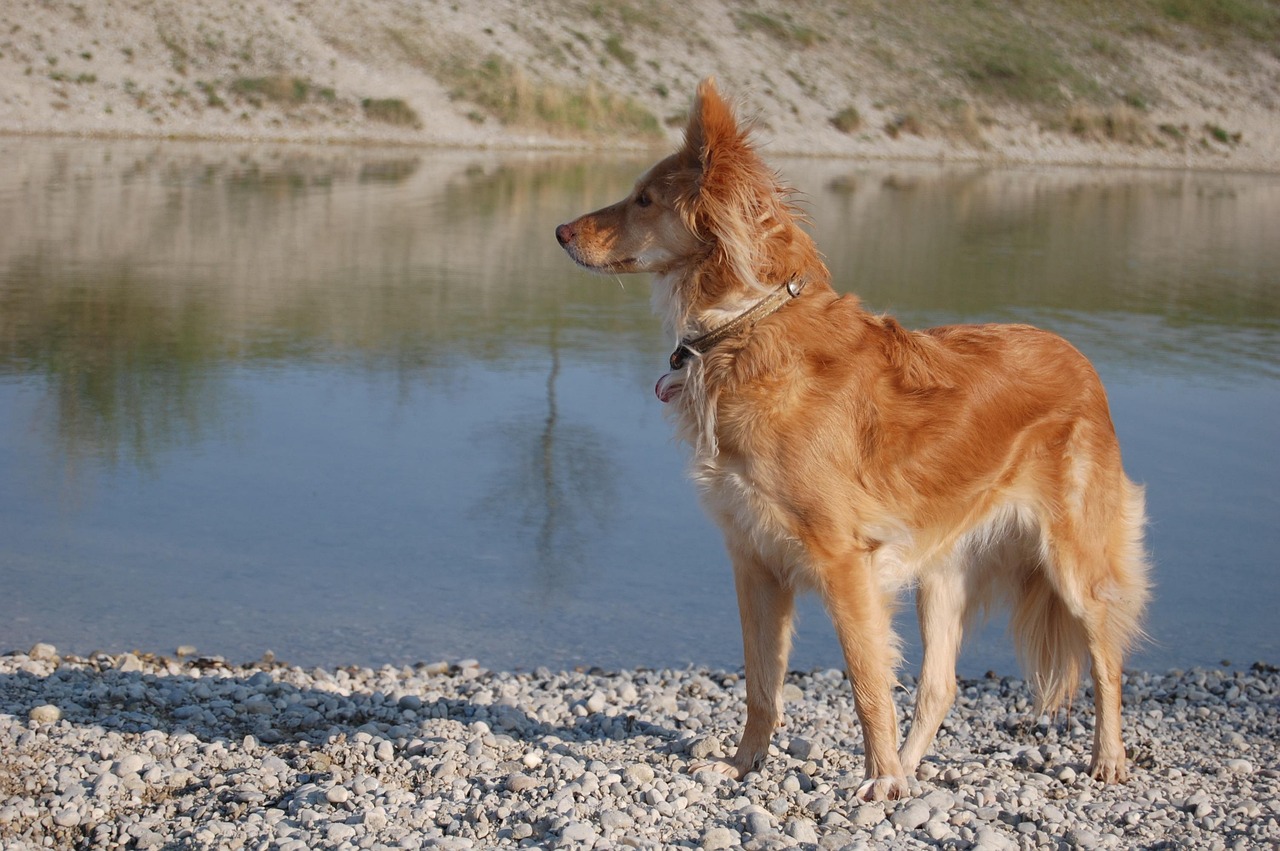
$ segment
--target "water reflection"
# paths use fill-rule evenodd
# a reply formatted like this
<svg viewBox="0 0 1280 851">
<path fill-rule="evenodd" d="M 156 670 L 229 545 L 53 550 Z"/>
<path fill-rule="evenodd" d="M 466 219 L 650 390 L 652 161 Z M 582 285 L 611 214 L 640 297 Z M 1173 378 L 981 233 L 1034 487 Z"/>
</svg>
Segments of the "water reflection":
<svg viewBox="0 0 1280 851">
<path fill-rule="evenodd" d="M 599 429 L 563 418 L 558 398 L 561 375 L 561 315 L 552 315 L 547 340 L 544 407 L 502 419 L 482 443 L 503 446 L 500 468 L 477 510 L 487 517 L 504 517 L 521 536 L 529 538 L 539 577 L 537 593 L 548 596 L 564 593 L 583 563 L 587 543 L 592 536 L 607 536 L 616 510 L 618 473 L 607 435 Z"/>
<path fill-rule="evenodd" d="M 985 318 L 1026 319 L 1062 328 L 1095 358 L 1185 374 L 1211 370 L 1238 376 L 1260 371 L 1275 378 L 1280 349 L 1275 333 L 1280 309 L 1280 245 L 1270 236 L 1278 202 L 1277 178 L 1178 172 L 1123 172 L 1088 170 L 961 170 L 921 167 L 915 170 L 849 172 L 829 180 L 814 210 L 819 240 L 843 285 L 876 305 L 925 323 Z"/>
<path fill-rule="evenodd" d="M 647 281 L 590 277 L 570 267 L 550 234 L 555 223 L 623 195 L 645 162 L 540 155 L 162 143 L 0 140 L 0 480 L 0 562 L 11 592 L 0 601 L 0 647 L 46 640 L 81 649 L 199 643 L 208 651 L 252 656 L 269 644 L 287 659 L 339 662 L 476 654 L 491 663 L 738 664 L 736 617 L 717 534 L 698 512 L 650 388 L 670 348 L 649 312 Z M 1154 662 L 1280 651 L 1259 636 L 1276 538 L 1280 475 L 1270 453 L 1280 402 L 1280 247 L 1269 232 L 1280 215 L 1280 179 L 1222 174 L 966 168 L 796 160 L 777 163 L 801 191 L 838 285 L 915 326 L 953 321 L 1026 320 L 1064 333 L 1095 360 L 1109 385 L 1131 472 L 1150 486 L 1160 586 Z M 1235 614 L 1206 633 L 1182 625 L 1205 592 L 1192 579 L 1209 564 L 1215 572 L 1216 610 Z M 839 656 L 817 617 L 797 645 L 797 664 L 836 664 Z M 1012 661 L 978 637 L 976 666 L 1009 667 Z M 1204 516 L 1238 543 L 1229 565 Z"/>
</svg>

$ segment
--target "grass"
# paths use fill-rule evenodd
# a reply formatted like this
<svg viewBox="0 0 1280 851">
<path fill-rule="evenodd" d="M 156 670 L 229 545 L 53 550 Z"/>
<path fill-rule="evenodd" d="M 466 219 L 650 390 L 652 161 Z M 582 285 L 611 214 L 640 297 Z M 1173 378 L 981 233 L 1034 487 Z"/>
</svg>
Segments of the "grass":
<svg viewBox="0 0 1280 851">
<path fill-rule="evenodd" d="M 1240 132 L 1232 133 L 1218 125 L 1213 123 L 1205 123 L 1204 128 L 1205 132 L 1215 141 L 1220 143 L 1229 145 L 1238 143 L 1242 140 L 1243 136 Z"/>
<path fill-rule="evenodd" d="M 1190 27 L 1203 34 L 1218 39 L 1225 39 L 1240 36 L 1259 41 L 1272 41 L 1280 39 L 1280 4 L 1267 0 L 1147 0 L 1153 3 L 1165 18 Z"/>
<path fill-rule="evenodd" d="M 847 106 L 831 117 L 829 121 L 836 129 L 843 133 L 848 134 L 854 133 L 862 127 L 862 118 L 858 110 L 853 106 Z"/>
<path fill-rule="evenodd" d="M 1067 113 L 1067 128 L 1072 134 L 1095 141 L 1105 140 L 1132 145 L 1148 145 L 1156 138 L 1149 123 L 1141 112 L 1125 104 L 1119 104 L 1106 109 L 1100 109 L 1084 106 L 1073 106 Z"/>
<path fill-rule="evenodd" d="M 821 33 L 811 28 L 796 24 L 789 14 L 772 15 L 764 12 L 746 11 L 734 12 L 733 19 L 736 26 L 742 32 L 759 32 L 779 42 L 802 48 L 812 47 L 825 40 Z"/>
<path fill-rule="evenodd" d="M 1090 96 L 1095 95 L 1095 85 L 1064 57 L 1048 38 L 1027 37 L 1028 33 L 1003 33 L 994 31 L 973 38 L 958 48 L 954 58 L 956 68 L 974 92 L 984 96 L 1021 104 L 1051 104 L 1059 102 L 1064 96 L 1064 89 L 1076 94 Z"/>
<path fill-rule="evenodd" d="M 495 54 L 491 54 L 478 63 L 470 64 L 459 62 L 445 63 L 442 75 L 449 85 L 451 98 L 469 101 L 492 115 L 505 125 L 531 128 L 550 132 L 565 131 L 584 136 L 635 135 L 644 138 L 661 138 L 661 130 L 657 117 L 630 99 L 614 95 L 589 82 L 584 87 L 570 88 L 548 83 L 535 83 L 520 69 Z"/>
<path fill-rule="evenodd" d="M 231 92 L 244 98 L 259 107 L 264 101 L 287 104 L 300 104 L 307 100 L 311 90 L 311 84 L 306 79 L 284 75 L 276 75 L 265 77 L 239 78 L 232 82 L 229 88 Z"/>
<path fill-rule="evenodd" d="M 637 58 L 635 53 L 624 46 L 620 36 L 614 34 L 607 37 L 604 41 L 605 52 L 630 70 L 634 70 L 636 66 L 636 62 Z"/>
<path fill-rule="evenodd" d="M 406 102 L 398 98 L 385 98 L 381 99 L 365 98 L 361 103 L 365 116 L 370 120 L 402 127 L 420 127 L 421 123 L 417 114 Z"/>
</svg>

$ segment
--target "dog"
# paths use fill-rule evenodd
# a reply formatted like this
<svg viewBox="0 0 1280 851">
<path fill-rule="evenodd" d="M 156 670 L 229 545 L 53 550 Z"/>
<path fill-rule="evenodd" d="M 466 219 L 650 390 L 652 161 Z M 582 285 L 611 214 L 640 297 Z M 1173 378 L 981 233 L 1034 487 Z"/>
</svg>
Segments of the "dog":
<svg viewBox="0 0 1280 851">
<path fill-rule="evenodd" d="M 733 569 L 744 643 L 747 720 L 732 758 L 690 766 L 739 778 L 761 767 L 778 725 L 796 592 L 818 593 L 838 634 L 864 739 L 865 776 L 856 793 L 861 800 L 895 799 L 910 794 L 907 780 L 926 753 L 956 694 L 955 664 L 964 631 L 997 602 L 1012 606 L 1010 629 L 1042 710 L 1070 700 L 1087 663 L 1091 668 L 1096 713 L 1090 772 L 1100 782 L 1123 782 L 1129 776 L 1121 732 L 1121 661 L 1140 633 L 1149 588 L 1143 490 L 1126 477 L 1102 382 L 1088 360 L 1061 337 L 1026 325 L 956 325 L 909 332 L 890 316 L 872 314 L 852 295 L 838 295 L 790 190 L 760 158 L 750 131 L 709 78 L 698 87 L 681 148 L 643 173 L 626 199 L 556 227 L 557 241 L 579 266 L 601 274 L 651 272 L 653 304 L 677 344 L 655 392 L 670 407 L 680 436 L 691 448 L 691 472 L 703 506 L 721 528 Z M 914 584 L 924 652 L 911 728 L 900 750 L 892 691 L 899 654 L 891 623 L 897 593 Z"/>
</svg>

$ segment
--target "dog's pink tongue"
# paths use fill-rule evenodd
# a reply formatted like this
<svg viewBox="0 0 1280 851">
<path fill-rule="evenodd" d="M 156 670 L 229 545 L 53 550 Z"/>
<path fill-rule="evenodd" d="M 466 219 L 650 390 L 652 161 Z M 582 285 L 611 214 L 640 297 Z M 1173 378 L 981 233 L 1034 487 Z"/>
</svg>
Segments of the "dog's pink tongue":
<svg viewBox="0 0 1280 851">
<path fill-rule="evenodd" d="M 665 404 L 670 402 L 682 389 L 682 382 L 679 380 L 674 372 L 670 372 L 660 377 L 655 386 L 655 393 L 658 399 Z"/>
</svg>

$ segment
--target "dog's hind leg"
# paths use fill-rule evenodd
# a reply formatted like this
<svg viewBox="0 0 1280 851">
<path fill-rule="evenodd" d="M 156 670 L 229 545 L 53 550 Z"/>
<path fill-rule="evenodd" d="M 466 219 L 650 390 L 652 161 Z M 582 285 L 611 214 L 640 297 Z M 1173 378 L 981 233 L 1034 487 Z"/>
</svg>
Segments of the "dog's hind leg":
<svg viewBox="0 0 1280 851">
<path fill-rule="evenodd" d="M 963 634 L 963 621 L 966 605 L 966 577 L 958 569 L 930 573 L 920 578 L 917 593 L 917 612 L 921 633 L 924 653 L 913 718 L 906 742 L 899 753 L 904 772 L 911 774 L 928 750 L 944 717 L 954 701 L 956 690 L 955 665 Z"/>
<path fill-rule="evenodd" d="M 859 553 L 847 563 L 829 565 L 822 570 L 824 600 L 841 644 L 855 699 L 855 708 L 862 728 L 865 753 L 865 779 L 857 791 L 857 797 L 863 800 L 897 799 L 910 793 L 897 751 L 898 733 L 896 710 L 892 698 L 893 670 L 897 655 L 891 630 L 891 600 L 872 578 L 869 557 Z"/>
<path fill-rule="evenodd" d="M 1090 771 L 1095 779 L 1105 782 L 1123 782 L 1129 779 L 1121 728 L 1121 688 L 1123 655 L 1142 634 L 1140 622 L 1149 592 L 1148 566 L 1142 539 L 1145 511 L 1143 491 L 1121 476 L 1119 508 L 1108 525 L 1107 544 L 1097 556 L 1106 560 L 1108 575 L 1092 599 L 1086 620 L 1095 702 L 1095 732 Z"/>
<path fill-rule="evenodd" d="M 1090 643 L 1095 710 L 1095 731 L 1089 773 L 1097 780 L 1109 783 L 1124 782 L 1129 778 L 1121 729 L 1121 654 L 1105 640 L 1097 640 L 1091 636 Z"/>
<path fill-rule="evenodd" d="M 1070 697 L 1085 657 L 1091 664 L 1095 709 L 1095 725 L 1090 774 L 1103 782 L 1124 782 L 1128 776 L 1121 730 L 1121 688 L 1123 655 L 1141 634 L 1140 622 L 1148 594 L 1147 563 L 1142 543 L 1143 491 L 1120 476 L 1117 499 L 1111 511 L 1100 518 L 1084 514 L 1073 524 L 1059 522 L 1050 534 L 1045 572 L 1035 573 L 1023 587 L 1022 597 L 1015 608 L 1014 625 L 1035 657 L 1042 702 L 1051 709 Z"/>
<path fill-rule="evenodd" d="M 790 650 L 792 621 L 794 608 L 794 592 L 754 556 L 731 548 L 743 638 L 746 674 L 747 718 L 745 727 L 734 756 L 730 760 L 690 765 L 689 772 L 711 769 L 739 779 L 760 766 L 766 758 L 773 733 L 781 718 L 781 692 Z"/>
</svg>

